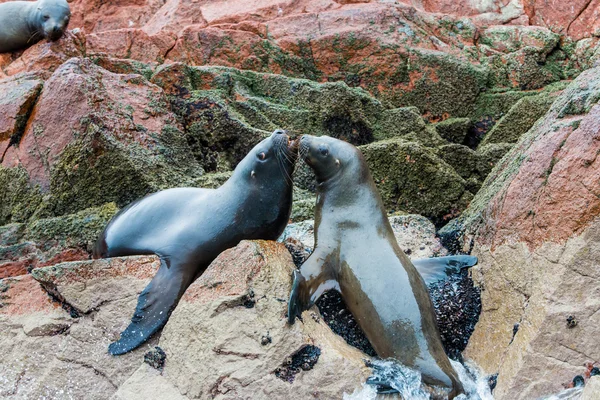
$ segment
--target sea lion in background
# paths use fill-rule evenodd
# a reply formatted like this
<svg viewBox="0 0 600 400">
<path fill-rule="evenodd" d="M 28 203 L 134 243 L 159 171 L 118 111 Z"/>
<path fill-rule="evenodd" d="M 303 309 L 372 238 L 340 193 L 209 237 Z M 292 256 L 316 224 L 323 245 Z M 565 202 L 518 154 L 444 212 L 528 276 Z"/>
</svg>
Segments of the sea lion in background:
<svg viewBox="0 0 600 400">
<path fill-rule="evenodd" d="M 300 143 L 300 156 L 314 170 L 317 181 L 317 202 L 315 210 L 315 244 L 314 251 L 299 270 L 294 271 L 294 280 L 288 306 L 288 321 L 294 324 L 295 317 L 315 303 L 322 293 L 330 289 L 338 290 L 379 357 L 396 359 L 405 365 L 419 370 L 425 383 L 446 388 L 451 399 L 463 392 L 463 387 L 444 350 L 435 317 L 434 309 L 423 278 L 396 242 L 380 196 L 361 152 L 350 144 L 327 136 L 317 137 L 304 135 Z M 476 262 L 476 257 L 456 256 L 418 261 L 428 279 L 433 280 L 445 274 L 446 269 L 459 268 Z"/>
<path fill-rule="evenodd" d="M 172 311 L 187 288 L 209 265 L 221 252 L 237 245 L 240 241 L 257 239 L 274 240 L 280 236 L 289 219 L 292 203 L 292 189 L 291 176 L 297 156 L 297 141 L 291 140 L 283 130 L 276 130 L 270 137 L 257 144 L 238 165 L 229 179 L 219 189 L 177 188 L 161 191 L 138 200 L 122 210 L 111 220 L 98 240 L 94 254 L 94 258 L 134 255 L 155 254 L 160 257 L 161 265 L 155 276 L 139 297 L 137 307 L 130 324 L 121 334 L 120 339 L 109 346 L 109 352 L 114 355 L 123 354 L 139 346 L 166 323 Z"/>
<path fill-rule="evenodd" d="M 9 52 L 26 48 L 34 44 L 44 38 L 54 41 L 58 39 L 62 36 L 68 25 L 70 17 L 70 9 L 66 0 L 40 0 L 36 1 L 17 1 L 0 3 L 0 53 Z"/>
</svg>

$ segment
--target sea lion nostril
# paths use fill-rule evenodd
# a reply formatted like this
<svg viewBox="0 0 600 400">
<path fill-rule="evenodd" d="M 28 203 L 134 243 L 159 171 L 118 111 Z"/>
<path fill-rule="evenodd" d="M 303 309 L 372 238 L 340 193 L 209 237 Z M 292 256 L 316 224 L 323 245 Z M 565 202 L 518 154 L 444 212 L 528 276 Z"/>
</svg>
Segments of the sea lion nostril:
<svg viewBox="0 0 600 400">
<path fill-rule="evenodd" d="M 282 129 L 278 129 L 273 132 L 276 134 L 285 134 L 286 132 L 286 131 Z"/>
</svg>

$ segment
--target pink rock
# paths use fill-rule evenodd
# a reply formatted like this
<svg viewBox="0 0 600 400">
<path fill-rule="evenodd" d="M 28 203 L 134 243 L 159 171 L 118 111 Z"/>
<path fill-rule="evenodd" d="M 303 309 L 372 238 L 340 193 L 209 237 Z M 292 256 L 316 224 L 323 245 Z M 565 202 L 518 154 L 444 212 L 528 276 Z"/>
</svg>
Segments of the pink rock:
<svg viewBox="0 0 600 400">
<path fill-rule="evenodd" d="M 20 315 L 31 314 L 39 312 L 51 312 L 60 309 L 60 305 L 52 301 L 48 295 L 34 279 L 31 275 L 18 276 L 20 277 L 3 279 L 0 283 L 0 290 L 4 292 L 0 299 L 0 315 Z"/>
<path fill-rule="evenodd" d="M 1 165 L 11 167 L 20 165 L 28 171 L 31 181 L 40 185 L 44 188 L 48 188 L 50 170 L 65 148 L 75 140 L 78 132 L 85 131 L 87 124 L 95 119 L 101 118 L 106 127 L 111 127 L 123 143 L 138 143 L 145 148 L 155 142 L 151 135 L 160 132 L 165 124 L 176 124 L 174 116 L 163 109 L 154 110 L 150 104 L 165 102 L 163 91 L 158 87 L 148 83 L 136 74 L 116 74 L 100 68 L 87 59 L 74 58 L 62 65 L 46 83 L 30 118 L 24 135 L 18 147 L 11 147 Z"/>
<path fill-rule="evenodd" d="M 590 103 L 600 91 L 597 68 L 583 72 L 577 79 L 555 102 L 546 116 L 527 134 L 532 140 L 520 142 L 520 147 L 514 149 L 512 154 L 522 153 L 524 162 L 505 188 L 494 197 L 486 214 L 494 217 L 486 219 L 486 229 L 481 230 L 487 242 L 495 246 L 507 241 L 516 240 L 527 243 L 534 248 L 545 242 L 562 242 L 586 228 L 600 212 L 600 170 L 597 166 L 597 155 L 600 151 L 600 105 Z"/>
<path fill-rule="evenodd" d="M 18 128 L 22 129 L 42 87 L 42 81 L 31 75 L 21 75 L 17 77 L 0 81 L 0 143 L 10 138 L 13 134 L 17 133 Z M 0 145 L 0 161 L 2 158 L 2 151 L 5 149 Z"/>
<path fill-rule="evenodd" d="M 557 31 L 567 34 L 576 40 L 586 37 L 589 37 L 600 29 L 600 0 L 575 0 L 571 1 L 553 0 L 536 0 L 532 2 L 523 2 L 527 5 L 526 10 L 531 24 L 552 27 Z"/>
</svg>

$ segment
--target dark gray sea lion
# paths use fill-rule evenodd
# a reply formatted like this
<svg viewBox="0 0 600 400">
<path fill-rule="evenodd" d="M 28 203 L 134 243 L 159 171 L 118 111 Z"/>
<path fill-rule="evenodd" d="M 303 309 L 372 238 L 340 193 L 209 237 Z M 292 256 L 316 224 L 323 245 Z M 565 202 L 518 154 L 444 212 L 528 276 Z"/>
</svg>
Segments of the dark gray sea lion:
<svg viewBox="0 0 600 400">
<path fill-rule="evenodd" d="M 463 392 L 463 388 L 443 348 L 435 317 L 434 309 L 423 278 L 396 242 L 378 191 L 363 157 L 359 150 L 348 143 L 329 137 L 302 136 L 299 154 L 314 171 L 317 179 L 317 202 L 315 210 L 315 250 L 299 270 L 294 272 L 294 280 L 289 302 L 288 315 L 290 324 L 317 300 L 322 293 L 330 289 L 338 290 L 378 355 L 383 358 L 395 358 L 403 364 L 419 370 L 425 383 L 448 389 L 450 399 Z M 457 269 L 477 261 L 475 257 L 458 256 L 418 261 L 428 279 L 435 280 L 447 269 Z"/>
<path fill-rule="evenodd" d="M 26 48 L 45 38 L 53 41 L 58 39 L 62 36 L 68 25 L 70 17 L 70 9 L 66 0 L 40 0 L 32 2 L 24 1 L 17 1 L 7 2 L 0 4 L 0 53 L 9 52 Z"/>
<path fill-rule="evenodd" d="M 161 265 L 155 276 L 139 297 L 137 307 L 130 324 L 121 334 L 120 339 L 109 346 L 109 353 L 116 355 L 125 353 L 139 346 L 166 323 L 170 314 L 187 288 L 209 265 L 221 252 L 236 245 L 242 240 L 264 239 L 273 240 L 278 238 L 287 224 L 291 212 L 292 198 L 291 176 L 297 156 L 297 142 L 291 140 L 283 130 L 277 130 L 272 135 L 255 146 L 236 168 L 230 179 L 217 189 L 185 188 L 168 189 L 148 196 L 131 204 L 117 214 L 109 223 L 99 239 L 96 247 L 95 258 L 132 255 L 155 254 L 160 257 Z"/>
</svg>

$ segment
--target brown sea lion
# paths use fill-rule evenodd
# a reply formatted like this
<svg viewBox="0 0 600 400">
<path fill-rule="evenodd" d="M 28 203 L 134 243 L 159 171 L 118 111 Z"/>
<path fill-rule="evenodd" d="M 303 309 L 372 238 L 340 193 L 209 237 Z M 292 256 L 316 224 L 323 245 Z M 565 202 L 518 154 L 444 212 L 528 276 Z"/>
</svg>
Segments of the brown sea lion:
<svg viewBox="0 0 600 400">
<path fill-rule="evenodd" d="M 172 311 L 187 288 L 209 265 L 221 252 L 237 245 L 240 241 L 257 239 L 276 240 L 284 229 L 290 216 L 292 201 L 292 191 L 291 176 L 297 156 L 297 142 L 290 139 L 284 131 L 278 129 L 268 138 L 257 144 L 238 165 L 229 180 L 217 189 L 187 188 L 177 188 L 160 191 L 135 202 L 123 209 L 111 220 L 98 240 L 95 253 L 95 258 L 134 255 L 155 254 L 160 257 L 161 265 L 155 276 L 139 297 L 137 307 L 130 324 L 121 334 L 120 339 L 109 346 L 109 353 L 116 355 L 125 353 L 139 346 L 166 323 Z"/>
<path fill-rule="evenodd" d="M 288 307 L 288 316 L 290 324 L 317 300 L 322 293 L 330 289 L 338 290 L 379 357 L 396 359 L 403 364 L 421 371 L 423 381 L 428 384 L 448 389 L 450 399 L 463 392 L 463 387 L 444 350 L 436 322 L 433 305 L 422 276 L 397 244 L 380 196 L 361 152 L 350 144 L 327 136 L 317 137 L 305 135 L 301 138 L 300 153 L 305 162 L 314 170 L 317 181 L 317 202 L 315 210 L 315 250 L 298 271 L 294 271 L 294 281 Z M 427 279 L 436 279 L 446 268 L 459 268 L 477 261 L 475 257 L 460 256 L 418 261 Z"/>
<path fill-rule="evenodd" d="M 70 17 L 70 9 L 66 0 L 39 0 L 37 1 L 13 1 L 0 4 L 0 53 L 9 52 L 24 49 L 34 44 L 44 38 L 54 41 L 58 39 L 62 36 L 68 25 Z"/>
</svg>

